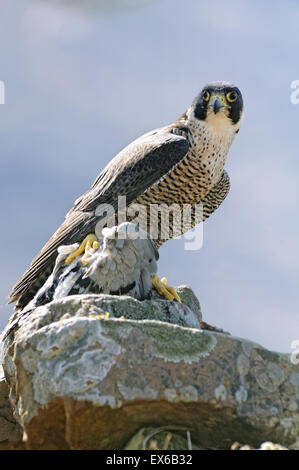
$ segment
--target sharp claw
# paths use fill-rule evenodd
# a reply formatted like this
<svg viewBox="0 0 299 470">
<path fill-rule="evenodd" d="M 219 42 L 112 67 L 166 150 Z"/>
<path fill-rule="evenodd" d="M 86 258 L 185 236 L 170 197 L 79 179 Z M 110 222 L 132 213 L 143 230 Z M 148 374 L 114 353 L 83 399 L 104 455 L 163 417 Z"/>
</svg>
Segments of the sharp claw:
<svg viewBox="0 0 299 470">
<path fill-rule="evenodd" d="M 76 250 L 67 257 L 65 261 L 65 262 L 68 266 L 75 258 L 83 253 L 85 253 L 81 261 L 83 263 L 82 264 L 86 265 L 87 263 L 86 259 L 89 257 L 89 253 L 88 253 L 91 247 L 95 249 L 97 249 L 99 246 L 96 236 L 93 234 L 88 234 L 82 242 L 78 249 Z"/>
<path fill-rule="evenodd" d="M 88 263 L 88 260 L 86 259 L 90 256 L 89 255 L 87 252 L 81 260 L 81 262 L 85 267 Z"/>
<path fill-rule="evenodd" d="M 152 276 L 152 284 L 153 288 L 157 290 L 158 293 L 166 298 L 166 300 L 170 300 L 171 301 L 175 299 L 181 304 L 181 300 L 175 289 L 172 287 L 167 285 L 167 280 L 168 279 L 164 278 L 160 280 L 158 276 L 156 274 Z"/>
<path fill-rule="evenodd" d="M 172 294 L 175 299 L 180 303 L 182 303 L 180 297 L 174 288 L 170 286 L 166 286 L 166 288 L 170 294 Z"/>
</svg>

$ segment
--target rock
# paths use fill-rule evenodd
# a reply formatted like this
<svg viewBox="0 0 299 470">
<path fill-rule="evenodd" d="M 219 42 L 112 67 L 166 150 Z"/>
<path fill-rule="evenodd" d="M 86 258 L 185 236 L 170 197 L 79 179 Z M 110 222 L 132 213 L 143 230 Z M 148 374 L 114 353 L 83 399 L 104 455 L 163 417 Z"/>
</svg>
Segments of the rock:
<svg viewBox="0 0 299 470">
<path fill-rule="evenodd" d="M 0 379 L 0 449 L 10 449 L 21 448 L 25 447 L 21 444 L 22 436 L 23 432 L 21 427 L 16 421 L 13 416 L 13 411 L 10 403 L 8 398 L 9 392 L 9 387 L 2 376 Z"/>
<path fill-rule="evenodd" d="M 193 448 L 229 449 L 235 441 L 244 442 L 257 449 L 263 441 L 272 441 L 288 447 L 295 445 L 298 434 L 299 367 L 292 364 L 288 355 L 271 352 L 252 342 L 218 333 L 199 329 L 201 317 L 200 306 L 191 289 L 185 287 L 178 290 L 184 304 L 156 299 L 141 302 L 132 298 L 103 295 L 71 296 L 38 308 L 22 320 L 19 329 L 8 335 L 3 344 L 3 365 L 16 418 L 23 428 L 27 449 L 121 449 L 128 445 L 131 438 L 143 428 L 184 428 L 184 432 L 174 432 L 186 441 L 188 431 Z"/>
</svg>

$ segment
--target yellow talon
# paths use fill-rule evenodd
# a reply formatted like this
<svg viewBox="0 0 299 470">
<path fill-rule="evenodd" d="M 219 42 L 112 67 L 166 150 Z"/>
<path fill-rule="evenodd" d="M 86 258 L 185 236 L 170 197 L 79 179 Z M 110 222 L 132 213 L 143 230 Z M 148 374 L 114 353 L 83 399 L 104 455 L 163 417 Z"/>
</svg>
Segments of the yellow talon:
<svg viewBox="0 0 299 470">
<path fill-rule="evenodd" d="M 91 247 L 95 249 L 98 249 L 99 245 L 97 238 L 94 234 L 88 234 L 84 239 L 78 248 L 66 258 L 65 263 L 68 265 L 78 256 L 82 254 L 83 252 L 85 253 L 81 261 L 82 261 L 83 264 L 87 264 L 87 263 L 86 259 L 90 256 L 89 251 Z M 94 247 L 97 246 L 97 248 Z"/>
<path fill-rule="evenodd" d="M 92 247 L 94 250 L 98 250 L 99 246 L 99 242 L 98 241 L 94 241 L 92 245 Z"/>
<path fill-rule="evenodd" d="M 177 299 L 179 303 L 182 303 L 180 297 L 176 291 L 175 288 L 172 287 L 167 285 L 167 278 L 165 277 L 164 276 L 161 280 L 161 281 L 166 288 L 169 293 L 173 295 L 173 297 Z"/>
<path fill-rule="evenodd" d="M 175 299 L 180 303 L 182 303 L 180 298 L 176 291 L 173 287 L 167 285 L 167 280 L 168 279 L 164 278 L 160 280 L 156 273 L 152 277 L 152 285 L 155 290 L 157 290 L 158 293 L 166 298 L 166 300 L 170 300 L 171 301 Z"/>
</svg>

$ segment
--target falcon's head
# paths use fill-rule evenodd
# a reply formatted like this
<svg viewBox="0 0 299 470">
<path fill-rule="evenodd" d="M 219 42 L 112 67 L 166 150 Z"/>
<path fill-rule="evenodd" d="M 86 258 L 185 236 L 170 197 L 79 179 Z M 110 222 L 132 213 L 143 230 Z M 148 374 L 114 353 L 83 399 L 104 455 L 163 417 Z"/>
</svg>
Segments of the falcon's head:
<svg viewBox="0 0 299 470">
<path fill-rule="evenodd" d="M 228 127 L 233 127 L 236 132 L 239 130 L 243 109 L 243 99 L 239 88 L 227 82 L 215 82 L 206 85 L 193 102 L 190 109 L 192 117 L 207 124 L 216 129 L 224 129 Z"/>
</svg>

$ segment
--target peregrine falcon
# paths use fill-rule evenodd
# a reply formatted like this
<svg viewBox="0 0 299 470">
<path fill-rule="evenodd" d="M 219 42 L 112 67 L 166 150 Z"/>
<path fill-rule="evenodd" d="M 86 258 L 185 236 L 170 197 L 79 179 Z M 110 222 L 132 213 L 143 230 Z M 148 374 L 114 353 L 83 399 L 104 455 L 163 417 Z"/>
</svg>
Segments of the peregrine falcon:
<svg viewBox="0 0 299 470">
<path fill-rule="evenodd" d="M 219 206 L 228 194 L 230 183 L 229 178 L 224 168 L 228 151 L 240 126 L 243 109 L 243 100 L 239 88 L 228 82 L 214 82 L 205 86 L 186 111 L 173 123 L 150 132 L 137 139 L 126 147 L 104 168 L 88 191 L 76 200 L 74 207 L 67 214 L 65 220 L 35 258 L 21 279 L 13 288 L 10 294 L 11 302 L 17 301 L 16 308 L 21 309 L 28 304 L 53 269 L 58 248 L 62 245 L 81 243 L 78 249 L 67 258 L 66 263 L 71 264 L 74 258 L 85 251 L 85 262 L 90 250 L 99 247 L 95 235 L 96 225 L 104 217 L 96 210 L 102 205 L 107 204 L 113 207 L 118 218 L 118 196 L 126 196 L 126 207 L 130 208 L 134 203 L 142 204 L 146 209 L 146 215 L 150 221 L 150 209 L 152 205 L 168 205 L 176 204 L 182 210 L 186 203 L 192 207 L 198 204 L 202 204 L 203 212 L 200 220 L 192 209 L 190 228 L 208 218 Z M 159 292 L 165 291 L 165 298 L 174 299 L 172 288 L 163 284 L 155 275 L 153 283 Z M 155 243 L 159 248 L 167 239 L 159 228 Z M 171 231 L 168 238 L 178 235 Z M 113 225 L 120 225 L 117 219 Z M 149 226 L 147 232 L 152 233 Z"/>
</svg>

